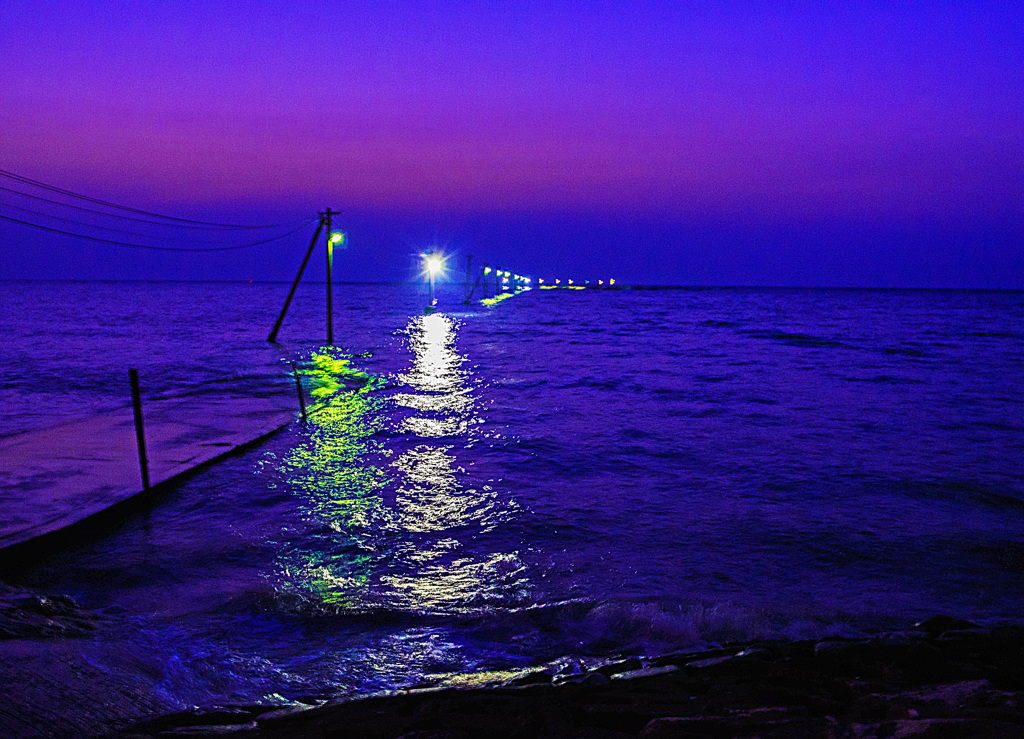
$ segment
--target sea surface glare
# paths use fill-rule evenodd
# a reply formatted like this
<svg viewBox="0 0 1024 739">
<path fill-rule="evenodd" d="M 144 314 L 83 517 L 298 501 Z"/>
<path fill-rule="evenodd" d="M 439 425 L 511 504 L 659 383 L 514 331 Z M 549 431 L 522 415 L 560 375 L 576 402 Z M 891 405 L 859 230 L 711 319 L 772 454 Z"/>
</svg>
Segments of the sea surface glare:
<svg viewBox="0 0 1024 739">
<path fill-rule="evenodd" d="M 1024 292 L 783 289 L 533 290 L 492 306 L 462 306 L 461 285 L 442 286 L 437 314 L 423 316 L 424 292 L 419 286 L 337 285 L 334 348 L 324 347 L 323 286 L 301 287 L 275 347 L 264 340 L 287 293 L 287 284 L 3 283 L 4 341 L 0 343 L 0 435 L 128 405 L 127 368 L 138 367 L 146 394 L 295 392 L 288 362 L 298 363 L 314 410 L 309 425 L 296 423 L 265 442 L 203 470 L 162 495 L 152 509 L 9 578 L 0 614 L 10 706 L 28 703 L 65 718 L 102 700 L 108 721 L 190 705 L 344 695 L 430 682 L 451 673 L 506 669 L 620 653 L 653 653 L 747 638 L 852 635 L 944 613 L 978 621 L 1020 618 L 1024 601 Z M 65 595 L 55 628 L 25 631 L 23 607 Z"/>
</svg>

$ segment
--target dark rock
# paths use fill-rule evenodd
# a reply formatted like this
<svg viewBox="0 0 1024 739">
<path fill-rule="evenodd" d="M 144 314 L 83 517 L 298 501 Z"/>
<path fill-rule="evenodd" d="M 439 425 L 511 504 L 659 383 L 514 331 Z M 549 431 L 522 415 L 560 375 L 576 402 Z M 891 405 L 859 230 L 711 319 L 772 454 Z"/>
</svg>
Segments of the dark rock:
<svg viewBox="0 0 1024 739">
<path fill-rule="evenodd" d="M 127 731 L 144 734 L 154 734 L 183 727 L 201 727 L 206 726 L 247 724 L 255 719 L 255 713 L 252 709 L 240 708 L 224 708 L 202 709 L 198 708 L 160 716 L 133 724 Z"/>
<path fill-rule="evenodd" d="M 246 732 L 257 728 L 256 722 L 250 722 L 246 724 L 204 725 L 178 727 L 169 731 L 160 732 L 160 736 L 224 736 Z"/>
<path fill-rule="evenodd" d="M 835 729 L 838 723 L 832 718 L 827 716 L 819 718 L 803 718 L 771 722 L 753 727 L 748 731 L 753 730 L 753 735 L 760 739 L 821 739 L 825 737 L 835 736 Z M 744 731 L 744 735 L 751 735 Z"/>
<path fill-rule="evenodd" d="M 48 637 L 81 637 L 93 632 L 99 623 L 97 614 L 85 610 L 71 598 L 64 596 L 46 596 L 20 590 L 0 583 L 0 639 L 14 639 Z"/>
<path fill-rule="evenodd" d="M 643 729 L 652 719 L 658 717 L 658 713 L 643 705 L 589 705 L 583 707 L 577 717 L 578 723 L 584 727 L 606 729 L 633 734 L 634 735 Z"/>
<path fill-rule="evenodd" d="M 626 737 L 732 737 L 772 739 L 863 737 L 1024 737 L 1024 688 L 1012 687 L 1018 678 L 1024 683 L 1024 629 L 950 630 L 946 622 L 940 634 L 959 635 L 945 640 L 922 631 L 894 632 L 869 639 L 808 641 L 764 646 L 751 644 L 649 660 L 627 659 L 587 672 L 561 675 L 552 681 L 550 671 L 529 673 L 503 686 L 402 691 L 357 699 L 337 700 L 315 708 L 271 711 L 272 707 L 245 707 L 238 719 L 198 724 L 194 712 L 182 712 L 163 724 L 163 732 L 212 735 L 230 730 L 265 739 L 314 736 L 350 736 L 371 739 L 455 739 L 480 736 L 501 739 L 619 739 Z M 567 662 L 565 672 L 577 671 Z"/>
<path fill-rule="evenodd" d="M 522 686 L 540 684 L 549 684 L 553 681 L 551 674 L 544 671 L 535 671 L 517 678 L 510 683 L 511 685 Z"/>
<path fill-rule="evenodd" d="M 734 655 L 725 655 L 706 659 L 696 660 L 685 664 L 685 667 L 689 670 L 705 670 L 728 662 L 734 659 Z"/>
<path fill-rule="evenodd" d="M 989 632 L 983 628 L 966 629 L 950 630 L 946 631 L 940 634 L 939 641 L 953 641 L 970 639 L 974 639 L 987 636 Z"/>
<path fill-rule="evenodd" d="M 697 660 L 708 659 L 725 656 L 734 656 L 737 650 L 733 649 L 711 649 L 697 652 L 683 652 L 660 656 L 647 660 L 648 666 L 655 667 L 670 665 L 675 665 L 681 667 L 689 663 Z"/>
<path fill-rule="evenodd" d="M 960 619 L 946 615 L 937 615 L 918 623 L 914 624 L 914 628 L 927 633 L 931 636 L 938 636 L 943 633 L 950 631 L 955 631 L 969 629 L 977 629 L 981 627 L 976 624 Z"/>
<path fill-rule="evenodd" d="M 919 717 L 918 711 L 899 704 L 894 704 L 889 706 L 885 718 L 890 721 L 897 720 L 914 719 Z"/>
<path fill-rule="evenodd" d="M 923 682 L 941 682 L 958 678 L 957 671 L 940 650 L 926 643 L 918 643 L 893 660 L 900 668 L 907 679 Z"/>
<path fill-rule="evenodd" d="M 686 664 L 685 667 L 688 672 L 698 672 L 711 675 L 753 675 L 764 674 L 769 666 L 765 659 L 767 653 L 760 650 L 745 650 L 736 654 L 695 661 Z"/>
<path fill-rule="evenodd" d="M 304 704 L 295 704 L 287 706 L 280 707 L 257 716 L 257 723 L 261 725 L 288 717 L 291 717 L 298 713 L 306 711 L 313 710 L 315 706 Z"/>
<path fill-rule="evenodd" d="M 974 680 L 931 686 L 918 690 L 905 692 L 901 694 L 900 698 L 906 701 L 925 704 L 939 704 L 949 709 L 957 709 L 972 705 L 981 705 L 984 698 L 989 698 L 997 693 L 1004 701 L 1010 694 L 996 691 L 988 680 Z"/>
<path fill-rule="evenodd" d="M 680 671 L 678 666 L 672 665 L 664 665 L 657 667 L 650 667 L 632 670 L 613 675 L 613 679 L 617 681 L 622 680 L 635 680 L 648 678 Z"/>
<path fill-rule="evenodd" d="M 637 733 L 633 732 L 626 733 L 603 728 L 586 727 L 575 731 L 567 735 L 560 735 L 558 739 L 635 739 Z"/>
<path fill-rule="evenodd" d="M 611 679 L 606 675 L 596 671 L 580 675 L 576 675 L 562 679 L 556 681 L 558 685 L 574 684 L 592 687 L 608 685 Z"/>
<path fill-rule="evenodd" d="M 698 737 L 719 737 L 723 738 L 736 736 L 739 724 L 736 719 L 724 716 L 700 716 L 696 717 L 673 717 L 655 718 L 646 725 L 640 734 L 641 739 L 694 739 Z"/>
<path fill-rule="evenodd" d="M 610 677 L 619 674 L 642 669 L 643 665 L 639 659 L 635 658 L 631 658 L 624 661 L 609 664 L 599 667 L 596 671 L 601 673 Z"/>
<path fill-rule="evenodd" d="M 913 738 L 914 739 L 1020 739 L 1022 733 L 1020 725 L 996 721 L 965 719 L 925 719 L 888 722 L 878 725 L 877 737 L 891 737 L 895 739 Z"/>
</svg>

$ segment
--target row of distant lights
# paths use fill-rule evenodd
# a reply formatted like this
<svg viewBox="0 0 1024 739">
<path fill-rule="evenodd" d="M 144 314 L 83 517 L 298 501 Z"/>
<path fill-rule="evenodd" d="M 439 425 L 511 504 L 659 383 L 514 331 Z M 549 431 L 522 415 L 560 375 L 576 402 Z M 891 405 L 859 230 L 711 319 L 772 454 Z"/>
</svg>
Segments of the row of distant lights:
<svg viewBox="0 0 1024 739">
<path fill-rule="evenodd" d="M 489 267 L 484 268 L 484 274 L 488 275 L 493 273 L 502 278 L 503 284 L 507 284 L 510 278 L 521 280 L 525 285 L 532 285 L 532 279 L 528 277 L 524 277 L 514 274 L 509 271 L 493 270 Z M 431 275 L 436 275 L 443 269 L 443 259 L 435 255 L 424 255 L 426 260 L 427 272 Z M 565 282 L 568 286 L 572 286 L 576 284 L 573 279 L 569 279 Z M 616 282 L 614 278 L 606 280 L 609 286 L 613 286 Z M 555 279 L 553 284 L 559 287 L 562 283 L 562 279 Z M 545 285 L 545 280 L 538 278 L 538 285 L 542 286 Z M 604 286 L 606 281 L 602 279 L 597 281 L 597 285 Z M 586 280 L 582 284 L 587 285 L 591 284 L 591 280 Z"/>
<path fill-rule="evenodd" d="M 531 278 L 516 275 L 508 271 L 494 270 L 488 267 L 483 270 L 485 275 L 490 274 L 493 272 L 502 279 L 503 284 L 508 284 L 510 278 L 521 281 L 523 284 L 530 285 L 531 283 Z"/>
<path fill-rule="evenodd" d="M 489 274 L 493 271 L 502 278 L 504 283 L 507 283 L 510 277 L 520 279 L 527 285 L 531 284 L 531 278 L 527 277 L 521 277 L 510 272 L 499 270 L 495 271 L 490 268 L 485 268 L 485 274 Z M 557 286 L 562 284 L 561 279 L 555 279 L 553 284 Z M 615 279 L 609 279 L 606 283 L 610 286 L 615 284 Z M 545 280 L 539 277 L 538 284 L 542 286 L 545 285 Z M 566 281 L 567 286 L 577 284 L 571 279 Z M 597 283 L 600 287 L 605 284 L 605 280 L 598 280 Z M 587 280 L 581 284 L 591 285 L 591 280 Z"/>
<path fill-rule="evenodd" d="M 607 284 L 610 286 L 615 284 L 615 279 L 608 279 Z M 606 281 L 604 280 L 598 280 L 597 283 L 600 287 L 601 286 L 605 285 Z M 567 285 L 572 285 L 576 284 L 572 279 L 567 280 Z M 562 280 L 557 279 L 553 281 L 555 285 L 560 285 Z M 586 280 L 581 284 L 589 285 L 591 284 L 591 280 Z M 541 286 L 545 284 L 543 279 L 539 279 L 538 282 Z"/>
</svg>

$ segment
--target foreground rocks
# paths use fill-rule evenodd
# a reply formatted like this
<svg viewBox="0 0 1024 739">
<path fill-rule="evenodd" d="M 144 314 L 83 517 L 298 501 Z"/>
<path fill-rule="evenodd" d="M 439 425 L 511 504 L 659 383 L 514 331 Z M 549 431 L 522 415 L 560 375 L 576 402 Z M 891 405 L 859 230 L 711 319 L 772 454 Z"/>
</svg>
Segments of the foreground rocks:
<svg viewBox="0 0 1024 739">
<path fill-rule="evenodd" d="M 570 737 L 593 739 L 721 737 L 913 737 L 917 739 L 944 739 L 948 737 L 1024 737 L 1024 626 L 1008 626 L 986 629 L 947 617 L 935 617 L 909 630 L 858 640 L 839 639 L 799 642 L 765 641 L 730 645 L 716 650 L 620 660 L 574 675 L 529 672 L 504 683 L 472 688 L 436 686 L 350 700 L 316 701 L 281 706 L 237 706 L 193 711 L 158 717 L 129 726 L 117 736 L 345 737 L 427 739 Z"/>
</svg>

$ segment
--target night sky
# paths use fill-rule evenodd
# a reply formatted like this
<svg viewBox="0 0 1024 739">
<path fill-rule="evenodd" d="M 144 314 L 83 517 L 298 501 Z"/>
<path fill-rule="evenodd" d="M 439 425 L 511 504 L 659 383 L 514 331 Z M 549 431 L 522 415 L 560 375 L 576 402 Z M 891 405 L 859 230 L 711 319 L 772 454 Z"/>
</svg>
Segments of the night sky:
<svg viewBox="0 0 1024 739">
<path fill-rule="evenodd" d="M 1024 6 L 1013 3 L 843 3 L 839 10 L 822 3 L 460 3 L 16 2 L 3 2 L 0 23 L 0 169 L 110 201 L 188 218 L 249 223 L 287 223 L 335 207 L 351 244 L 337 259 L 339 280 L 403 280 L 415 275 L 416 255 L 437 246 L 458 261 L 467 255 L 531 275 L 695 285 L 797 285 L 1024 288 Z M 267 246 L 216 254 L 164 253 L 86 242 L 2 221 L 0 227 L 0 278 L 287 280 L 293 276 L 314 226 Z M 54 207 L 0 191 L 0 214 L 52 224 L 11 205 L 55 213 Z"/>
</svg>

